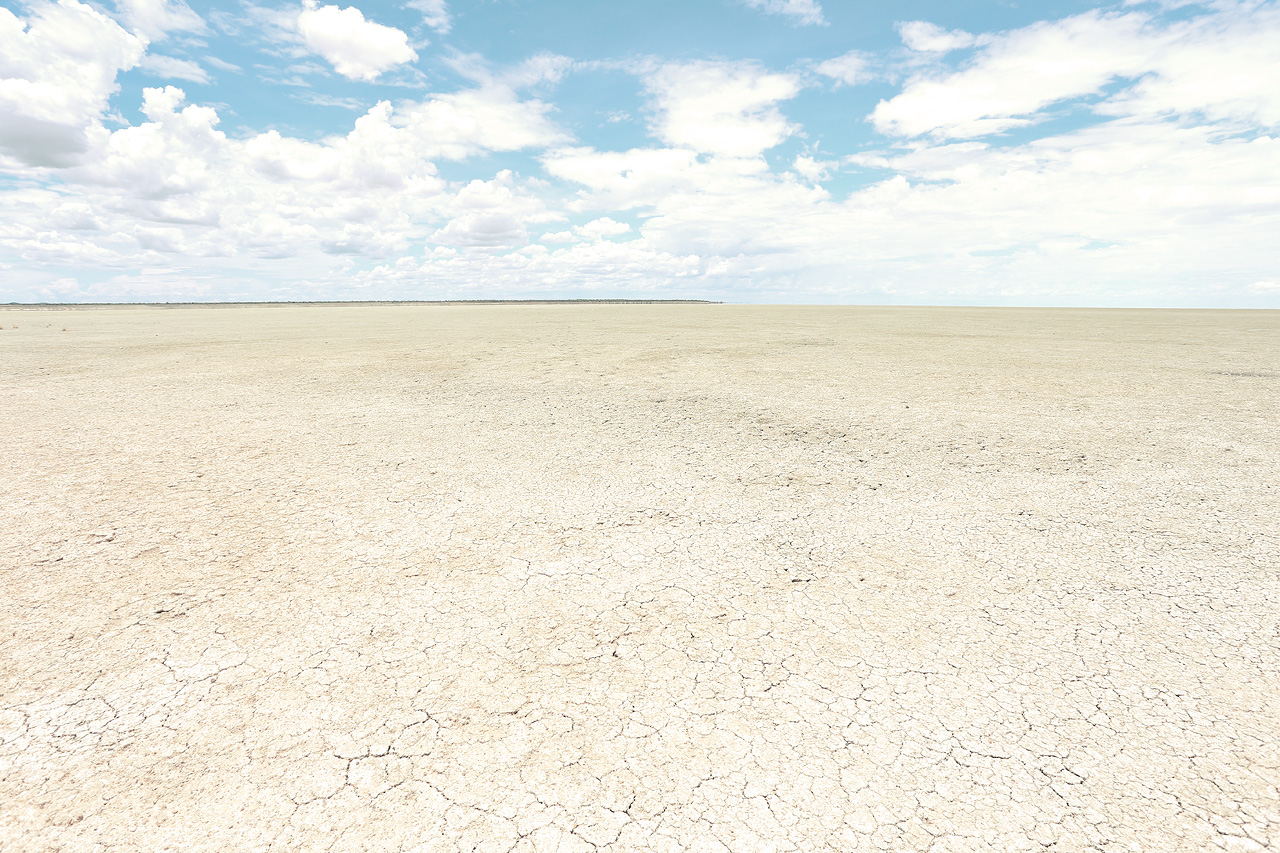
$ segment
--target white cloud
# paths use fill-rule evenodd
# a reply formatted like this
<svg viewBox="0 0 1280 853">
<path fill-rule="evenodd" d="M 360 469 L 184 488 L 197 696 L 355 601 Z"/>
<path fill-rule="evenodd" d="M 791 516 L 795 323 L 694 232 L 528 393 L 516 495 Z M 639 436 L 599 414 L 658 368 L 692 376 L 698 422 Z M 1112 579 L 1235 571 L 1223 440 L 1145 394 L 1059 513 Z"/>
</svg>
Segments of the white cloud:
<svg viewBox="0 0 1280 853">
<path fill-rule="evenodd" d="M 227 136 L 216 129 L 218 118 L 215 111 L 207 107 L 191 106 L 179 110 L 185 96 L 181 88 L 145 88 L 143 110 L 149 121 L 139 126 L 125 128 L 111 133 L 96 154 L 96 160 L 71 171 L 72 176 L 100 185 L 122 188 L 148 199 L 158 199 L 202 191 L 215 183 L 217 160 Z"/>
<path fill-rule="evenodd" d="M 500 77 L 501 81 L 516 88 L 524 88 L 541 84 L 559 82 L 573 66 L 573 60 L 565 56 L 548 53 L 539 53 L 525 61 Z"/>
<path fill-rule="evenodd" d="M 210 65 L 221 70 L 236 72 L 243 70 L 238 65 L 228 62 L 221 58 L 209 55 L 204 57 L 204 61 Z"/>
<path fill-rule="evenodd" d="M 344 163 L 339 144 L 320 144 L 281 135 L 278 131 L 271 130 L 247 139 L 244 145 L 245 162 L 257 173 L 271 180 L 280 181 L 294 181 L 331 182 L 339 179 Z"/>
<path fill-rule="evenodd" d="M 1147 71 L 1160 44 L 1144 34 L 1148 18 L 1138 12 L 1120 15 L 1091 12 L 1059 21 L 1039 23 L 992 40 L 989 46 L 965 69 L 943 77 L 927 76 L 910 81 L 899 96 L 879 103 L 871 117 L 882 132 L 911 136 L 933 133 L 954 137 L 975 137 L 1028 124 L 1033 114 L 1064 99 L 1097 93 L 1116 77 L 1134 77 Z"/>
<path fill-rule="evenodd" d="M 1089 126 L 1015 144 L 914 141 L 903 151 L 856 155 L 849 162 L 888 172 L 889 178 L 839 199 L 745 159 L 701 159 L 659 120 L 654 127 L 673 147 L 611 152 L 579 147 L 550 152 L 543 160 L 548 173 L 583 185 L 577 209 L 638 211 L 645 245 L 676 255 L 695 253 L 705 264 L 702 276 L 756 292 L 802 288 L 808 292 L 926 301 L 1009 300 L 1035 304 L 1194 304 L 1211 291 L 1254 300 L 1280 261 L 1273 234 L 1280 233 L 1280 141 L 1266 134 L 1280 90 L 1263 82 L 1280 79 L 1280 30 L 1273 9 L 1231 6 L 1220 12 L 1162 24 L 1141 17 L 1089 15 L 1045 24 L 990 39 L 967 68 L 937 79 L 936 115 L 922 108 L 910 131 L 964 138 L 978 120 L 1040 120 L 1064 92 L 1091 93 L 1123 69 L 1138 82 L 1088 103 L 1096 115 Z M 796 173 L 815 183 L 831 165 L 802 154 L 791 164 Z M 1231 90 L 1215 94 L 1201 80 L 1233 73 Z M 1037 59 L 1056 66 L 1038 77 L 1028 66 Z M 909 82 L 902 98 L 921 92 L 918 80 Z M 947 114 L 952 98 L 965 108 Z"/>
<path fill-rule="evenodd" d="M 834 58 L 823 61 L 814 67 L 818 73 L 836 80 L 846 85 L 856 85 L 873 79 L 874 75 L 870 68 L 870 62 L 868 54 L 858 50 L 854 50 Z"/>
<path fill-rule="evenodd" d="M 950 253 L 1001 252 L 1024 263 L 1059 244 L 1110 246 L 1107 256 L 1135 264 L 1127 272 L 1147 278 L 1181 268 L 1221 269 L 1222 256 L 1209 246 L 1252 245 L 1251 254 L 1263 245 L 1265 222 L 1280 219 L 1280 160 L 1275 157 L 1280 144 L 1270 139 L 1217 141 L 1211 127 L 1180 128 L 1163 123 L 1108 123 L 1017 146 L 994 148 L 977 142 L 923 147 L 884 162 L 899 174 L 898 183 L 860 192 L 849 200 L 851 209 L 874 202 L 887 223 L 915 218 Z M 913 236 L 884 234 L 879 239 L 900 251 L 915 240 Z M 1083 253 L 1061 263 L 1095 264 Z M 1278 165 L 1259 168 L 1270 160 Z"/>
<path fill-rule="evenodd" d="M 520 221 L 512 215 L 498 212 L 467 214 L 452 220 L 429 238 L 433 241 L 454 246 L 494 249 L 525 245 L 528 241 L 528 234 Z"/>
<path fill-rule="evenodd" d="M 50 220 L 51 224 L 57 228 L 72 231 L 100 231 L 104 227 L 101 220 L 90 205 L 80 202 L 65 202 L 60 204 L 53 210 Z"/>
<path fill-rule="evenodd" d="M 397 118 L 397 125 L 406 128 L 423 148 L 423 156 L 458 160 L 483 150 L 506 151 L 544 147 L 565 139 L 564 135 L 547 116 L 552 107 L 537 99 L 522 100 L 509 88 L 499 85 L 489 85 L 480 88 L 435 95 L 423 102 L 404 108 Z"/>
<path fill-rule="evenodd" d="M 298 29 L 308 49 L 329 61 L 339 73 L 351 79 L 372 81 L 391 68 L 417 59 L 417 53 L 408 45 L 408 36 L 399 29 L 367 21 L 361 11 L 354 7 L 318 6 L 315 0 L 305 0 L 304 8 L 297 20 Z"/>
<path fill-rule="evenodd" d="M 770 14 L 777 14 L 792 18 L 796 24 L 813 25 L 826 25 L 821 6 L 816 0 L 741 0 L 746 6 L 763 11 Z"/>
<path fill-rule="evenodd" d="M 574 234 L 590 240 L 600 240 L 606 237 L 617 236 L 628 233 L 633 229 L 629 224 L 616 221 L 609 217 L 602 217 L 573 228 Z"/>
<path fill-rule="evenodd" d="M 43 265 L 83 264 L 101 270 L 177 256 L 182 264 L 201 263 L 203 276 L 215 276 L 222 259 L 291 259 L 299 276 L 306 269 L 322 270 L 324 256 L 386 257 L 433 238 L 459 246 L 493 250 L 527 244 L 526 223 L 564 220 L 513 174 L 502 170 L 492 179 L 452 187 L 438 176 L 433 159 L 556 142 L 564 138 L 546 117 L 546 104 L 521 100 L 502 87 L 446 93 L 395 108 L 383 101 L 358 118 L 349 133 L 311 142 L 272 131 L 237 139 L 220 131 L 215 109 L 185 104 L 182 90 L 171 87 L 144 89 L 144 123 L 110 132 L 98 127 L 82 164 L 60 172 L 59 189 L 0 194 L 0 220 L 16 224 L 0 230 L 0 255 Z"/>
<path fill-rule="evenodd" d="M 898 29 L 904 44 L 913 51 L 932 53 L 945 53 L 955 50 L 972 46 L 977 43 L 976 37 L 969 33 L 961 30 L 948 31 L 932 23 L 924 21 L 912 21 L 899 24 Z"/>
<path fill-rule="evenodd" d="M 46 81 L 58 103 L 36 116 L 73 130 L 79 153 L 32 169 L 10 154 L 3 164 L 22 177 L 0 195 L 0 262 L 8 298 L 152 298 L 182 292 L 214 298 L 420 297 L 630 293 L 782 300 L 1201 304 L 1226 293 L 1244 304 L 1279 304 L 1280 158 L 1280 12 L 1275 4 L 1220 4 L 1177 14 L 1082 15 L 999 34 L 975 34 L 972 56 L 948 57 L 930 30 L 903 37 L 919 49 L 903 63 L 912 77 L 876 111 L 876 126 L 888 135 L 843 148 L 833 133 L 800 148 L 793 140 L 803 132 L 781 110 L 813 71 L 846 82 L 862 79 L 868 59 L 856 53 L 787 73 L 739 62 L 652 63 L 641 72 L 653 140 L 628 150 L 602 150 L 572 139 L 555 124 L 553 102 L 524 96 L 522 86 L 554 80 L 570 66 L 564 58 L 538 57 L 506 71 L 476 62 L 475 86 L 403 103 L 380 102 L 328 137 L 306 139 L 275 131 L 221 130 L 218 112 L 170 86 L 145 90 L 143 123 L 110 131 L 101 122 L 118 70 L 138 61 L 144 42 L 86 6 L 68 2 L 33 6 L 24 20 L 0 9 L 0 136 L 45 106 L 36 95 L 13 101 L 24 85 Z M 34 26 L 49 9 L 81 27 L 84 38 Z M 1027 135 L 984 141 L 981 133 L 1025 122 Z M 477 155 L 529 150 L 538 164 Z M 1069 110 L 1074 121 L 1035 125 Z M 841 162 L 841 182 L 820 186 Z M 844 98 L 822 86 L 816 97 Z"/>
<path fill-rule="evenodd" d="M 812 183 L 818 183 L 828 176 L 832 163 L 819 161 L 807 155 L 798 155 L 793 163 L 792 169 Z"/>
<path fill-rule="evenodd" d="M 442 35 L 450 32 L 451 26 L 451 17 L 448 10 L 446 0 L 410 0 L 405 5 L 422 13 L 424 24 Z"/>
<path fill-rule="evenodd" d="M 1111 14 L 1091 12 L 1058 21 L 1044 22 L 981 41 L 986 45 L 965 69 L 941 76 L 924 76 L 910 81 L 901 94 L 876 106 L 871 119 L 881 131 L 906 136 L 932 135 L 969 139 L 1046 119 L 1046 108 L 1072 99 L 1098 96 L 1109 83 L 1132 81 L 1117 94 L 1103 99 L 1089 108 L 1106 116 L 1141 115 L 1151 117 L 1200 113 L 1211 119 L 1230 119 L 1270 126 L 1280 125 L 1280 8 L 1273 4 L 1226 4 L 1218 12 L 1164 25 L 1141 13 Z"/>
<path fill-rule="evenodd" d="M 754 64 L 699 61 L 663 65 L 644 79 L 644 86 L 658 112 L 654 125 L 655 133 L 666 142 L 703 152 L 736 157 L 755 157 L 784 141 L 796 129 L 777 111 L 776 104 L 795 96 L 800 90 L 798 78 L 791 74 L 768 73 Z"/>
<path fill-rule="evenodd" d="M 482 87 L 500 86 L 520 90 L 559 82 L 576 64 L 570 57 L 547 52 L 540 52 L 513 66 L 497 69 L 480 54 L 457 53 L 444 57 L 445 64 L 462 77 Z"/>
<path fill-rule="evenodd" d="M 538 243 L 510 253 L 437 251 L 407 263 L 383 264 L 353 277 L 361 288 L 408 298 L 428 293 L 431 297 L 474 298 L 576 294 L 609 296 L 627 292 L 660 296 L 680 295 L 682 288 L 701 286 L 697 279 L 705 272 L 705 263 L 695 255 L 675 255 L 657 249 L 642 239 L 621 242 L 603 241 L 582 243 L 553 250 Z"/>
<path fill-rule="evenodd" d="M 1272 3 L 1250 8 L 1228 6 L 1224 12 L 1180 22 L 1165 31 L 1148 34 L 1148 41 L 1153 44 L 1149 66 L 1134 86 L 1098 106 L 1098 112 L 1108 115 L 1166 116 L 1176 114 L 1199 114 L 1209 119 L 1243 122 L 1274 128 L 1280 125 L 1280 5 Z"/>
<path fill-rule="evenodd" d="M 169 56 L 154 54 L 145 54 L 138 66 L 153 76 L 166 78 L 179 79 L 202 84 L 208 84 L 210 80 L 208 73 L 198 63 Z"/>
<path fill-rule="evenodd" d="M 808 208 L 828 197 L 825 191 L 800 184 L 793 176 L 770 174 L 760 160 L 717 157 L 702 161 L 689 149 L 636 149 L 625 152 L 600 152 L 587 148 L 557 150 L 543 157 L 546 171 L 586 187 L 576 206 L 581 209 L 643 210 L 651 215 L 639 228 L 655 247 L 677 254 L 695 253 L 717 255 L 776 250 L 795 245 L 785 223 L 796 220 Z"/>
<path fill-rule="evenodd" d="M 116 72 L 134 67 L 142 56 L 146 41 L 123 30 L 116 22 L 88 6 L 71 0 L 33 3 L 25 20 L 0 6 L 0 166 L 6 157 L 18 164 L 37 166 L 65 166 L 77 161 L 89 147 L 91 135 L 116 88 Z"/>
<path fill-rule="evenodd" d="M 319 106 L 338 107 L 343 109 L 365 111 L 370 107 L 367 99 L 322 94 L 309 89 L 300 89 L 291 95 L 301 102 Z"/>
<path fill-rule="evenodd" d="M 152 42 L 163 39 L 168 33 L 176 31 L 203 32 L 206 28 L 205 21 L 182 0 L 116 0 L 122 19 L 136 32 Z"/>
<path fill-rule="evenodd" d="M 650 148 L 634 149 L 622 152 L 600 151 L 587 147 L 555 149 L 543 157 L 544 169 L 553 176 L 583 185 L 590 193 L 584 203 L 598 208 L 623 210 L 655 204 L 662 199 L 681 192 L 697 192 L 697 153 L 690 149 Z"/>
<path fill-rule="evenodd" d="M 492 214 L 498 213 L 511 216 L 523 223 L 543 223 L 553 221 L 562 221 L 565 217 L 561 214 L 548 211 L 544 202 L 519 184 L 515 175 L 509 170 L 501 170 L 490 180 L 473 180 L 461 188 L 443 208 L 451 215 Z"/>
</svg>

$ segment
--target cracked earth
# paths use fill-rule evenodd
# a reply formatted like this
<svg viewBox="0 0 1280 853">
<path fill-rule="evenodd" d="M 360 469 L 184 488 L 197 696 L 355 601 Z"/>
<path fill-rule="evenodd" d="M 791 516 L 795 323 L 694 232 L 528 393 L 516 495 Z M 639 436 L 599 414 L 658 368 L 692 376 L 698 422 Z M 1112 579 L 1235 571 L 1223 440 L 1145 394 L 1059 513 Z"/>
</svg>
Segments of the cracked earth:
<svg viewBox="0 0 1280 853">
<path fill-rule="evenodd" d="M 1280 848 L 1280 313 L 802 308 L 655 306 L 313 306 L 0 310 L 0 846 L 9 851 L 253 850 L 504 851 L 1256 851 Z"/>
</svg>

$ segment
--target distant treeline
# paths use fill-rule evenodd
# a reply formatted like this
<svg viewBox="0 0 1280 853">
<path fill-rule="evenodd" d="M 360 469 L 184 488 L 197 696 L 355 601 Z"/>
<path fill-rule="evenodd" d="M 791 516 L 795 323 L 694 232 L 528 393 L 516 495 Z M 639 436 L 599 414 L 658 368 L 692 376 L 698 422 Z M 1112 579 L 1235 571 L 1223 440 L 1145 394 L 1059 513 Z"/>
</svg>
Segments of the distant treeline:
<svg viewBox="0 0 1280 853">
<path fill-rule="evenodd" d="M 212 302 L 70 303 L 8 303 L 0 307 L 57 309 L 68 308 L 149 307 L 164 308 L 197 307 L 269 306 L 306 306 L 411 305 L 527 305 L 608 304 L 725 304 L 718 301 L 691 299 L 475 299 L 471 300 L 377 300 L 341 301 L 337 300 L 321 301 Z"/>
</svg>

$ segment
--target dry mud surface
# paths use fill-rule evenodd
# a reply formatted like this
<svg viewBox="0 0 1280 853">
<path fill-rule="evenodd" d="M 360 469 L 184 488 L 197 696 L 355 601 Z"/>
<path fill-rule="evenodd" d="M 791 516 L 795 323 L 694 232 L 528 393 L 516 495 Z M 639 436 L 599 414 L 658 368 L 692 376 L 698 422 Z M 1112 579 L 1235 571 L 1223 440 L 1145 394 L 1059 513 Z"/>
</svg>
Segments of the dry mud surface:
<svg viewBox="0 0 1280 853">
<path fill-rule="evenodd" d="M 137 308 L 63 311 L 0 309 L 0 845 L 4 850 L 753 851 L 1252 851 L 1280 848 L 1280 427 L 1280 315 L 1273 313 L 652 306 Z"/>
</svg>

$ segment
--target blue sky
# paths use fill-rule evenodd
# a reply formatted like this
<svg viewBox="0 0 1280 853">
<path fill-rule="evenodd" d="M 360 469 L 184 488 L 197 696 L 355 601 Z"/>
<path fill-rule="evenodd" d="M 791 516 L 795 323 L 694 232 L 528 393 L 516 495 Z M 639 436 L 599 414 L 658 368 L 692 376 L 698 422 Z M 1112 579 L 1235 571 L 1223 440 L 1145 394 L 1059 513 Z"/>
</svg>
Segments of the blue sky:
<svg viewBox="0 0 1280 853">
<path fill-rule="evenodd" d="M 711 298 L 735 302 L 1280 307 L 1280 5 L 1273 1 L 836 3 L 822 0 L 708 0 L 576 3 L 559 0 L 201 3 L 149 0 L 0 2 L 0 302 L 627 297 Z"/>
</svg>

